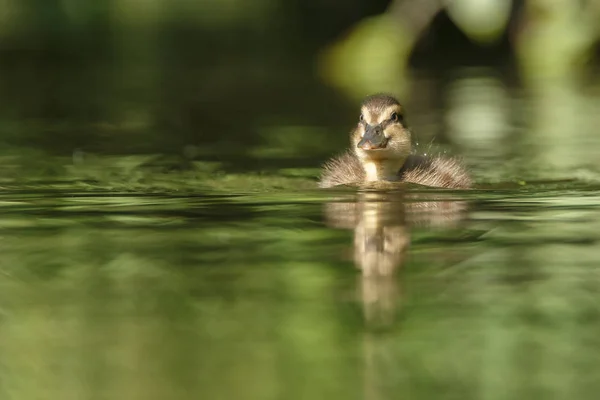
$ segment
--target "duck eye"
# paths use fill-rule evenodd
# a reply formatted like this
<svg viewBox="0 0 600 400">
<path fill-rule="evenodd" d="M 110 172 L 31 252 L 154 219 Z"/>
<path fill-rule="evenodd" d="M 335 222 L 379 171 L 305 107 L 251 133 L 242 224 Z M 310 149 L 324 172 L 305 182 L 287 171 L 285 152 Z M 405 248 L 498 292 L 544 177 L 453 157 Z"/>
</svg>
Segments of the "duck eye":
<svg viewBox="0 0 600 400">
<path fill-rule="evenodd" d="M 394 111 L 391 115 L 390 119 L 395 122 L 399 121 L 399 117 L 397 113 L 395 112 Z"/>
<path fill-rule="evenodd" d="M 359 119 L 361 121 L 365 120 L 364 119 L 364 118 L 363 114 L 360 114 Z"/>
</svg>

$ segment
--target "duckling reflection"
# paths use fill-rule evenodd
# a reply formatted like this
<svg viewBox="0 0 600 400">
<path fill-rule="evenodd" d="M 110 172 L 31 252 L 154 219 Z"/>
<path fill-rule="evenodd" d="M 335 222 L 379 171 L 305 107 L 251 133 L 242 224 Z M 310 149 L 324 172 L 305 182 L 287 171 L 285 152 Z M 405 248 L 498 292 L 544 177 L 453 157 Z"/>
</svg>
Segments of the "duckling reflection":
<svg viewBox="0 0 600 400">
<path fill-rule="evenodd" d="M 410 241 L 406 225 L 402 193 L 387 193 L 367 192 L 358 194 L 357 202 L 343 205 L 348 212 L 354 208 L 354 262 L 362 270 L 362 274 L 366 276 L 377 275 L 390 275 L 402 261 Z M 339 212 L 330 206 L 328 210 L 330 219 L 335 219 Z"/>
<path fill-rule="evenodd" d="M 325 205 L 325 216 L 327 225 L 338 229 L 350 229 L 354 230 L 353 251 L 354 264 L 361 270 L 357 291 L 362 302 L 365 320 L 372 325 L 386 326 L 393 322 L 400 296 L 399 282 L 394 274 L 405 262 L 411 241 L 409 228 L 416 226 L 435 228 L 449 228 L 460 224 L 466 211 L 466 204 L 462 201 L 454 200 L 450 198 L 428 198 L 425 194 L 418 195 L 401 191 L 361 191 L 356 194 L 355 201 L 330 202 Z"/>
<path fill-rule="evenodd" d="M 410 242 L 409 234 L 405 221 L 405 216 L 402 205 L 404 197 L 399 193 L 362 193 L 359 197 L 359 201 L 356 205 L 359 209 L 358 221 L 354 230 L 354 263 L 363 271 L 358 286 L 363 306 L 364 318 L 372 325 L 388 325 L 393 322 L 400 296 L 399 282 L 391 276 L 396 268 L 403 264 Z"/>
<path fill-rule="evenodd" d="M 406 260 L 410 244 L 410 227 L 417 225 L 433 228 L 440 227 L 450 227 L 461 222 L 466 208 L 464 202 L 455 201 L 450 198 L 429 198 L 424 194 L 408 193 L 404 191 L 359 191 L 353 201 L 334 201 L 325 204 L 325 213 L 326 223 L 333 228 L 354 230 L 353 251 L 353 258 L 356 265 L 363 273 L 359 275 L 356 288 L 357 296 L 360 300 L 365 322 L 369 329 L 365 331 L 362 350 L 363 358 L 363 374 L 365 398 L 385 398 L 381 394 L 381 388 L 385 387 L 390 344 L 398 336 L 374 334 L 373 330 L 393 330 L 402 300 L 401 280 L 393 273 L 403 266 Z"/>
<path fill-rule="evenodd" d="M 403 210 L 404 194 L 400 192 L 358 192 L 356 202 L 332 202 L 325 205 L 325 214 L 328 225 L 333 227 L 354 230 L 353 257 L 355 264 L 362 272 L 358 285 L 358 294 L 363 304 L 363 310 L 366 321 L 371 324 L 380 325 L 387 325 L 393 321 L 400 293 L 396 279 L 392 276 L 394 272 L 404 261 L 410 240 Z"/>
</svg>

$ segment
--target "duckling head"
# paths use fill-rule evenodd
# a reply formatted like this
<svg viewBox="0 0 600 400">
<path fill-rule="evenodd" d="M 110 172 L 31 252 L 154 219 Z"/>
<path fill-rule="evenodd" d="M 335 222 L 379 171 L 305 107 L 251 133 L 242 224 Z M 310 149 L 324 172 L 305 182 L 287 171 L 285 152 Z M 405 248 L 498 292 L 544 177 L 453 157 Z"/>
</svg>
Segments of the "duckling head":
<svg viewBox="0 0 600 400">
<path fill-rule="evenodd" d="M 405 123 L 402 106 L 393 96 L 378 94 L 367 97 L 363 102 L 358 124 L 351 134 L 351 144 L 357 157 L 364 168 L 367 181 L 393 180 L 411 152 L 411 134 Z"/>
</svg>

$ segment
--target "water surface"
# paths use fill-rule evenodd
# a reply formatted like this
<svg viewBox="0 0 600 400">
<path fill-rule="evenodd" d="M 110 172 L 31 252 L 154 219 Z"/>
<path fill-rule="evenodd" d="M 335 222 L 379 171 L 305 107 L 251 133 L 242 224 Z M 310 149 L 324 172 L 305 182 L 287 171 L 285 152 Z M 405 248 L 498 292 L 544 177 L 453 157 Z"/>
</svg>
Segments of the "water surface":
<svg viewBox="0 0 600 400">
<path fill-rule="evenodd" d="M 160 148 L 168 134 L 139 130 L 148 140 L 145 150 L 121 155 L 88 144 L 80 148 L 66 137 L 54 153 L 15 145 L 2 156 L 3 188 L 0 198 L 0 394 L 7 399 L 59 398 L 64 399 L 195 399 L 316 399 L 459 398 L 464 399 L 593 398 L 600 388 L 600 351 L 599 263 L 600 203 L 597 156 L 596 114 L 590 112 L 599 100 L 593 92 L 562 83 L 531 94 L 501 83 L 493 73 L 461 73 L 440 89 L 423 90 L 428 81 L 416 81 L 409 120 L 424 147 L 434 135 L 439 145 L 464 156 L 478 183 L 476 189 L 459 193 L 410 187 L 382 193 L 346 189 L 317 191 L 315 183 L 319 162 L 344 147 L 354 108 L 338 104 L 346 113 L 335 128 L 322 121 L 303 125 L 288 115 L 271 118 L 259 135 L 235 147 L 221 135 L 205 146 L 173 138 L 171 152 Z M 116 141 L 114 127 L 99 127 L 93 133 L 96 143 L 104 134 Z M 46 139 L 31 121 L 17 120 L 16 125 Z M 434 102 L 426 93 L 435 93 L 447 103 Z M 314 96 L 315 114 L 322 112 Z M 53 125 L 51 132 L 66 132 Z"/>
</svg>

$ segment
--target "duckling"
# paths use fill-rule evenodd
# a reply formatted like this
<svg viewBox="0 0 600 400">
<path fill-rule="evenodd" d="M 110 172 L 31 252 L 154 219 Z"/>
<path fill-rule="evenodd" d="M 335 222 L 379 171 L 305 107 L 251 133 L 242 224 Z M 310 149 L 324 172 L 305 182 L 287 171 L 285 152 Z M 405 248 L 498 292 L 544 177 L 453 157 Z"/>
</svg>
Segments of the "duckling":
<svg viewBox="0 0 600 400">
<path fill-rule="evenodd" d="M 350 135 L 351 148 L 341 155 L 328 161 L 323 168 L 319 186 L 325 188 L 341 185 L 352 185 L 368 183 L 379 183 L 389 181 L 400 181 L 441 188 L 470 188 L 471 178 L 458 159 L 439 156 L 428 157 L 423 155 L 412 154 L 411 133 L 405 121 L 403 108 L 396 98 L 386 94 L 376 94 L 368 97 L 363 101 L 358 124 Z"/>
</svg>

